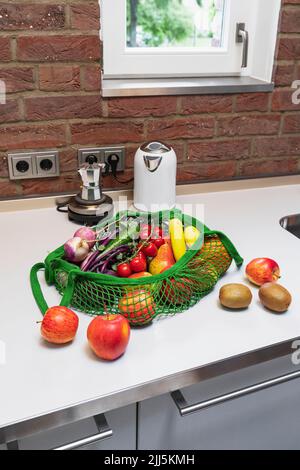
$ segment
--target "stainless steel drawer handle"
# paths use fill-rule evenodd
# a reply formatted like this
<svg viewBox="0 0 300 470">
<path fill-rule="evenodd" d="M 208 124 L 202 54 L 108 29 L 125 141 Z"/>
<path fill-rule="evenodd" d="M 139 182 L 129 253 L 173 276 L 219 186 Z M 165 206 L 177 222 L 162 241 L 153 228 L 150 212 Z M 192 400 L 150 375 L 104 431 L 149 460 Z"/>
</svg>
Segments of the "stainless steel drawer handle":
<svg viewBox="0 0 300 470">
<path fill-rule="evenodd" d="M 79 440 L 59 447 L 52 450 L 61 451 L 68 450 L 72 450 L 94 443 L 104 440 L 108 438 L 112 437 L 113 433 L 106 420 L 104 414 L 101 414 L 94 417 L 99 433 Z"/>
<path fill-rule="evenodd" d="M 241 67 L 243 68 L 247 68 L 248 62 L 249 39 L 249 34 L 247 30 L 245 29 L 246 27 L 245 23 L 237 23 L 236 30 L 236 43 L 242 43 L 243 45 L 242 63 Z"/>
<path fill-rule="evenodd" d="M 181 391 L 179 390 L 172 392 L 171 396 L 175 403 L 178 409 L 181 416 L 183 417 L 210 407 L 225 403 L 226 402 L 249 395 L 250 394 L 260 391 L 291 381 L 295 379 L 300 378 L 300 371 L 292 373 L 262 382 L 254 385 L 219 396 L 196 404 L 189 405 L 186 401 Z"/>
</svg>

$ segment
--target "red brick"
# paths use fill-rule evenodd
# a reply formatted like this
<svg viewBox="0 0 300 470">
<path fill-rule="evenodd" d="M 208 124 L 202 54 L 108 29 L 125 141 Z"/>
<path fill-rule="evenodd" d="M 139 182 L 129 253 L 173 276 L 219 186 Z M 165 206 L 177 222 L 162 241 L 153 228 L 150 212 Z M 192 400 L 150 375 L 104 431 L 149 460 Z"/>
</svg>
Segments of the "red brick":
<svg viewBox="0 0 300 470">
<path fill-rule="evenodd" d="M 250 135 L 262 135 L 260 134 L 270 135 L 275 134 L 279 132 L 280 120 L 280 115 L 249 115 L 247 116 L 237 116 L 225 118 L 219 118 L 218 123 L 218 135 L 223 136 Z"/>
<path fill-rule="evenodd" d="M 212 141 L 194 142 L 189 144 L 188 151 L 189 160 L 196 161 L 215 161 L 235 159 L 246 158 L 250 156 L 250 140 L 235 140 L 231 139 L 229 140 L 219 141 L 221 140 Z"/>
<path fill-rule="evenodd" d="M 236 172 L 236 163 L 233 161 L 227 161 L 229 162 L 204 163 L 196 165 L 186 164 L 178 166 L 178 170 L 177 179 L 178 183 L 193 182 L 205 180 L 223 180 L 230 179 L 235 176 Z"/>
<path fill-rule="evenodd" d="M 57 194 L 77 192 L 80 185 L 80 179 L 76 173 L 72 175 L 64 174 L 57 178 L 53 178 L 41 180 L 36 179 L 30 180 L 23 180 L 20 182 L 23 191 L 23 195 L 28 196 L 36 196 L 41 194 L 45 195 L 50 194 Z"/>
<path fill-rule="evenodd" d="M 283 33 L 298 33 L 300 30 L 300 9 L 298 8 L 291 8 L 289 9 L 283 10 L 282 14 L 280 30 Z"/>
<path fill-rule="evenodd" d="M 11 49 L 10 42 L 9 38 L 1 37 L 0 38 L 0 61 L 9 61 L 11 58 Z"/>
<path fill-rule="evenodd" d="M 93 2 L 85 2 L 87 3 L 71 4 L 70 8 L 71 14 L 71 27 L 76 29 L 83 30 L 99 30 L 100 24 L 100 14 L 99 7 L 98 3 Z"/>
<path fill-rule="evenodd" d="M 288 89 L 278 89 L 274 91 L 272 101 L 272 109 L 276 111 L 295 110 L 300 109 L 300 104 L 293 103 L 293 95 L 295 91 L 295 89 L 290 88 Z M 298 96 L 300 97 L 300 95 L 298 92 Z"/>
<path fill-rule="evenodd" d="M 278 57 L 279 60 L 293 60 L 300 59 L 300 37 L 282 37 L 279 42 L 279 46 Z"/>
<path fill-rule="evenodd" d="M 98 60 L 100 57 L 100 42 L 98 36 L 87 36 L 81 35 L 68 36 L 59 36 L 19 37 L 17 40 L 17 56 L 18 60 L 27 61 L 35 61 L 39 62 L 44 61 L 89 61 Z"/>
<path fill-rule="evenodd" d="M 25 99 L 25 107 L 27 120 L 36 121 L 42 120 L 65 119 L 87 118 L 100 117 L 101 115 L 101 106 L 100 97 L 91 95 L 83 96 L 72 95 L 70 96 L 56 96 L 31 98 Z"/>
<path fill-rule="evenodd" d="M 142 122 L 132 122 L 125 120 L 127 121 L 97 122 L 92 122 L 81 124 L 73 124 L 71 127 L 72 139 L 72 143 L 79 144 L 85 144 L 89 145 L 98 144 L 114 144 L 117 142 L 139 142 L 144 140 L 144 126 Z"/>
<path fill-rule="evenodd" d="M 294 76 L 294 72 L 295 68 L 294 64 L 286 64 L 282 65 L 280 64 L 276 66 L 275 73 L 275 82 L 276 86 L 289 86 L 293 82 Z"/>
<path fill-rule="evenodd" d="M 66 137 L 65 128 L 63 125 L 48 124 L 44 125 L 38 125 L 34 126 L 30 125 L 17 125 L 6 127 L 0 127 L 0 150 L 7 150 L 41 148 L 59 147 L 66 144 Z"/>
<path fill-rule="evenodd" d="M 5 81 L 6 87 L 6 91 L 9 93 L 14 92 L 29 91 L 35 88 L 33 69 L 26 67 L 11 67 L 7 68 L 0 68 L 0 80 Z"/>
<path fill-rule="evenodd" d="M 181 106 L 183 114 L 204 113 L 213 113 L 217 112 L 222 113 L 230 113 L 232 110 L 232 105 L 233 101 L 232 96 L 228 95 L 223 96 L 221 95 L 209 95 L 205 96 L 184 96 L 182 99 L 182 104 Z"/>
<path fill-rule="evenodd" d="M 261 158 L 270 157 L 282 156 L 282 157 L 298 155 L 299 157 L 300 151 L 300 137 L 279 137 L 275 138 L 261 138 L 255 139 L 254 146 L 254 156 L 261 157 Z"/>
<path fill-rule="evenodd" d="M 59 151 L 59 156 L 60 170 L 61 172 L 76 171 L 78 168 L 77 149 L 69 148 L 68 149 Z"/>
<path fill-rule="evenodd" d="M 268 93 L 248 93 L 244 94 L 237 95 L 236 100 L 236 112 L 253 111 L 267 111 L 268 109 L 269 98 L 270 94 Z"/>
<path fill-rule="evenodd" d="M 19 194 L 19 192 L 18 187 L 14 181 L 10 181 L 6 179 L 0 179 L 0 199 L 3 199 L 18 196 Z"/>
<path fill-rule="evenodd" d="M 297 114 L 285 115 L 284 118 L 283 132 L 286 133 L 300 133 L 300 115 L 299 113 Z"/>
<path fill-rule="evenodd" d="M 292 159 L 282 159 L 262 161 L 256 161 L 246 162 L 241 165 L 240 174 L 242 176 L 254 177 L 259 176 L 273 176 L 291 174 L 297 173 L 298 166 L 298 162 L 296 158 Z"/>
<path fill-rule="evenodd" d="M 16 100 L 8 100 L 7 99 L 6 104 L 0 104 L 0 124 L 4 123 L 17 121 L 21 119 L 21 116 L 18 101 Z"/>
<path fill-rule="evenodd" d="M 177 101 L 176 97 L 137 97 L 133 98 L 127 98 L 111 99 L 107 100 L 108 114 L 109 117 L 135 117 L 158 116 L 164 116 L 176 113 Z"/>
<path fill-rule="evenodd" d="M 44 30 L 48 29 L 52 30 L 64 28 L 65 22 L 65 10 L 63 5 L 54 5 L 56 4 L 47 5 L 28 3 L 17 3 L 12 5 L 11 3 L 1 2 L 0 5 L 0 30 Z"/>
<path fill-rule="evenodd" d="M 193 117 L 189 118 L 185 118 L 149 121 L 148 126 L 147 135 L 148 139 L 169 139 L 206 138 L 214 136 L 214 119 L 209 117 L 205 118 L 196 118 Z"/>
<path fill-rule="evenodd" d="M 283 4 L 294 4 L 292 5 L 296 4 L 300 4 L 300 0 L 283 0 Z"/>
<path fill-rule="evenodd" d="M 99 65 L 86 65 L 84 69 L 84 89 L 88 91 L 97 91 L 101 89 L 101 69 Z"/>
<path fill-rule="evenodd" d="M 41 65 L 39 68 L 39 86 L 41 90 L 46 91 L 75 91 L 80 89 L 80 67 L 75 65 L 61 65 L 57 64 L 55 65 L 49 65 L 51 66 Z"/>
<path fill-rule="evenodd" d="M 0 177 L 4 177 L 8 178 L 8 167 L 7 158 L 5 154 L 4 155 L 0 155 Z M 1 196 L 1 192 L 0 190 L 0 194 Z"/>
</svg>

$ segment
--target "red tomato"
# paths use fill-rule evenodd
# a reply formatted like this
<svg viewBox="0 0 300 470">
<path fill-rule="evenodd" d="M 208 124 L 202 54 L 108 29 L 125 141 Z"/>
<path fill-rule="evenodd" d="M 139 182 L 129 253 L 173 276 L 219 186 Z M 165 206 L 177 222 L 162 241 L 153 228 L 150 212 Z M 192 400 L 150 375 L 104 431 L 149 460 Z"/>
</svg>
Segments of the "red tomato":
<svg viewBox="0 0 300 470">
<path fill-rule="evenodd" d="M 147 271 L 147 262 L 144 254 L 142 253 L 132 259 L 130 263 L 130 269 L 135 273 Z"/>
<path fill-rule="evenodd" d="M 142 224 L 140 228 L 140 239 L 142 240 L 146 240 L 150 237 L 151 233 L 151 229 L 152 230 L 150 225 Z"/>
<path fill-rule="evenodd" d="M 161 237 L 151 240 L 155 245 L 157 248 L 157 249 L 161 247 L 161 246 L 165 244 L 165 240 L 162 238 Z"/>
<path fill-rule="evenodd" d="M 132 273 L 132 271 L 129 263 L 123 263 L 117 266 L 117 274 L 119 277 L 128 278 Z"/>
<path fill-rule="evenodd" d="M 157 255 L 158 251 L 158 250 L 154 242 L 151 242 L 147 244 L 142 248 L 142 252 L 148 257 L 152 257 L 153 258 Z"/>
<path fill-rule="evenodd" d="M 152 232 L 152 236 L 154 240 L 155 239 L 162 238 L 163 234 L 163 232 L 162 228 L 161 228 L 157 226 L 156 228 L 155 226 Z"/>
</svg>

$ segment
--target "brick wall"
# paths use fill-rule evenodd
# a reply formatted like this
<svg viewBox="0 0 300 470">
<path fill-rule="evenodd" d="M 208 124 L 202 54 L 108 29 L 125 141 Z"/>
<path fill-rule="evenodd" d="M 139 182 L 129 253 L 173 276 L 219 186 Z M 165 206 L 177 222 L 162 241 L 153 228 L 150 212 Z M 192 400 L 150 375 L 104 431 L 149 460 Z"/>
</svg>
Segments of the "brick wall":
<svg viewBox="0 0 300 470">
<path fill-rule="evenodd" d="M 0 4 L 0 78 L 6 82 L 8 94 L 7 105 L 0 105 L 0 198 L 72 191 L 78 188 L 76 149 L 83 145 L 126 144 L 127 153 L 125 178 L 131 176 L 134 151 L 140 143 L 150 139 L 163 139 L 174 146 L 179 157 L 178 178 L 179 183 L 294 173 L 298 173 L 300 166 L 300 106 L 293 105 L 291 99 L 291 82 L 300 77 L 300 0 L 283 0 L 275 76 L 276 86 L 274 93 L 207 96 L 158 97 L 115 99 L 101 99 L 100 87 L 99 58 L 101 62 L 101 48 L 98 34 L 99 24 L 98 0 L 11 0 Z M 15 183 L 8 180 L 6 151 L 56 148 L 60 149 L 61 178 L 51 180 L 27 180 Z M 108 177 L 105 182 L 106 187 L 120 187 Z"/>
</svg>

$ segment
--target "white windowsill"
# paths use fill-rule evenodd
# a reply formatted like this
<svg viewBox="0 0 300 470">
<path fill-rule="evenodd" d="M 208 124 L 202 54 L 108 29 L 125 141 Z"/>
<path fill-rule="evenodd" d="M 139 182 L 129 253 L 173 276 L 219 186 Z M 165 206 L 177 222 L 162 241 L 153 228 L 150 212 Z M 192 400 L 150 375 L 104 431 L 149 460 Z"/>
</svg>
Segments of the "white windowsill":
<svg viewBox="0 0 300 470">
<path fill-rule="evenodd" d="M 189 78 L 102 78 L 102 94 L 103 98 L 110 97 L 155 96 L 160 95 L 183 95 L 216 94 L 242 93 L 245 92 L 271 92 L 274 88 L 274 83 L 270 83 L 247 76 L 241 77 L 211 77 Z"/>
</svg>

